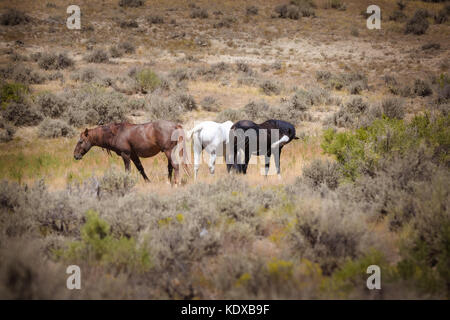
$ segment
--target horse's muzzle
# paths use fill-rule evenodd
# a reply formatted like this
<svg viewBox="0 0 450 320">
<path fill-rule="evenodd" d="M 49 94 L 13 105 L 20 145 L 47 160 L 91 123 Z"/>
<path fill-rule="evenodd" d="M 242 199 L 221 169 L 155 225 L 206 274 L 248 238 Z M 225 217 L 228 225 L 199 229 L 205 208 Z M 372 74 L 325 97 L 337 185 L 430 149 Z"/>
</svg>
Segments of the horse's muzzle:
<svg viewBox="0 0 450 320">
<path fill-rule="evenodd" d="M 76 160 L 80 160 L 82 157 L 82 155 L 74 155 L 74 159 Z"/>
</svg>

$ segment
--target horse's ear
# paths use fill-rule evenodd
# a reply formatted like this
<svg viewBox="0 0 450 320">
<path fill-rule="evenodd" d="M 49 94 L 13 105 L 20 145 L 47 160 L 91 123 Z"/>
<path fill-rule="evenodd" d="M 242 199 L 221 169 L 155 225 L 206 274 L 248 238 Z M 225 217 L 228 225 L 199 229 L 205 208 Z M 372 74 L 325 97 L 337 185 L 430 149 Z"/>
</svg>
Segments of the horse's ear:
<svg viewBox="0 0 450 320">
<path fill-rule="evenodd" d="M 84 132 L 84 134 L 87 138 L 89 132 L 88 128 L 86 128 Z"/>
</svg>

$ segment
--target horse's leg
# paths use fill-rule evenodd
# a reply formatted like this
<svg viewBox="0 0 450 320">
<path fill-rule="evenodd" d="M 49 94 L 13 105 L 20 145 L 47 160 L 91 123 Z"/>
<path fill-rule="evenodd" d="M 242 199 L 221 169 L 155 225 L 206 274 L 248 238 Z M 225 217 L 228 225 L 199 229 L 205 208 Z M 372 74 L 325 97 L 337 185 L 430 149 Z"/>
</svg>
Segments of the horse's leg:
<svg viewBox="0 0 450 320">
<path fill-rule="evenodd" d="M 135 165 L 138 170 L 141 174 L 146 182 L 149 182 L 149 180 L 146 174 L 141 162 L 139 158 L 136 154 L 132 153 L 131 155 L 131 159 Z"/>
<path fill-rule="evenodd" d="M 171 184 L 172 177 L 173 167 L 171 162 L 169 159 L 168 164 L 168 179 Z"/>
<path fill-rule="evenodd" d="M 172 149 L 170 149 L 165 151 L 164 152 L 168 160 L 169 181 L 172 185 L 172 180 L 171 178 L 172 174 L 172 170 L 170 169 L 174 169 L 174 182 L 176 186 L 178 184 L 179 174 L 179 164 L 172 160 Z"/>
<path fill-rule="evenodd" d="M 216 150 L 212 150 L 210 154 L 209 165 L 210 173 L 213 174 L 214 174 L 215 170 L 216 154 Z"/>
<path fill-rule="evenodd" d="M 246 149 L 245 152 L 245 164 L 243 166 L 243 173 L 246 174 L 248 166 L 248 165 L 250 158 L 251 155 L 250 154 L 249 149 Z"/>
<path fill-rule="evenodd" d="M 268 175 L 269 170 L 270 166 L 270 161 L 271 155 L 270 150 L 265 156 L 265 177 L 269 176 Z"/>
<path fill-rule="evenodd" d="M 200 141 L 196 139 L 194 141 L 194 179 L 197 179 L 197 176 L 200 164 L 201 157 L 202 151 L 202 146 Z"/>
<path fill-rule="evenodd" d="M 279 148 L 277 153 L 276 151 L 274 154 L 274 157 L 275 163 L 277 174 L 279 179 L 281 179 L 280 168 L 280 160 L 282 148 Z"/>
<path fill-rule="evenodd" d="M 130 170 L 130 155 L 128 153 L 122 152 L 120 153 L 122 154 L 120 154 L 123 160 L 125 168 L 125 169 L 128 173 Z"/>
</svg>

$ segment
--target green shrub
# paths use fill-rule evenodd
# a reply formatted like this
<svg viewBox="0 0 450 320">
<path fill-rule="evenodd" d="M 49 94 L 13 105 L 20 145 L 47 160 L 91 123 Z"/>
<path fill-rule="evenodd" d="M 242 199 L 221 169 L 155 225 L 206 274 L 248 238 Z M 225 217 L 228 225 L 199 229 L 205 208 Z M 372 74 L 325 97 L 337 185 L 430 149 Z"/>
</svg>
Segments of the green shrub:
<svg viewBox="0 0 450 320">
<path fill-rule="evenodd" d="M 151 266 L 150 256 L 146 246 L 138 245 L 134 239 L 122 237 L 118 239 L 114 238 L 111 234 L 110 227 L 107 222 L 100 218 L 97 212 L 93 211 L 86 211 L 86 221 L 84 225 L 81 229 L 81 240 L 69 243 L 66 249 L 56 250 L 55 254 L 57 258 L 72 263 L 85 263 L 93 265 L 101 265 L 107 268 L 111 268 L 117 272 L 143 272 L 148 271 Z"/>
<path fill-rule="evenodd" d="M 8 103 L 13 102 L 19 103 L 24 101 L 25 96 L 29 93 L 29 88 L 26 86 L 20 83 L 6 83 L 1 86 L 0 91 L 0 103 L 3 109 Z"/>
<path fill-rule="evenodd" d="M 436 294 L 443 293 L 447 299 L 450 297 L 450 273 L 448 267 L 450 263 L 450 212 L 449 207 L 450 191 L 448 183 L 449 175 L 447 170 L 443 170 L 439 175 L 435 175 L 431 181 L 422 183 L 415 186 L 415 218 L 412 222 L 412 227 L 410 231 L 403 241 L 401 253 L 402 259 L 397 266 L 400 276 L 404 279 L 411 280 L 424 292 Z"/>
<path fill-rule="evenodd" d="M 156 88 L 160 86 L 161 82 L 161 81 L 157 74 L 151 70 L 149 69 L 144 69 L 137 72 L 135 77 L 140 90 L 145 93 L 146 92 L 153 92 Z"/>
<path fill-rule="evenodd" d="M 383 253 L 375 249 L 371 249 L 370 251 L 359 258 L 347 261 L 335 271 L 325 286 L 329 288 L 328 289 L 341 295 L 345 294 L 347 298 L 351 293 L 355 293 L 355 290 L 363 295 L 368 292 L 366 284 L 367 278 L 368 277 L 367 270 L 368 266 L 373 265 L 379 266 L 382 271 L 382 286 L 393 280 L 393 273 L 392 269 L 389 265 L 387 260 Z"/>
<path fill-rule="evenodd" d="M 344 175 L 353 179 L 361 173 L 366 173 L 373 174 L 380 159 L 403 154 L 412 148 L 416 148 L 423 143 L 433 151 L 441 162 L 446 163 L 450 160 L 448 153 L 450 148 L 449 127 L 447 127 L 450 120 L 449 116 L 444 117 L 442 116 L 432 119 L 427 116 L 417 116 L 408 124 L 401 120 L 385 118 L 376 120 L 368 127 L 358 129 L 354 132 L 347 132 L 337 133 L 331 129 L 327 130 L 324 135 L 324 139 L 322 146 L 325 152 L 335 155 L 338 162 L 342 165 Z"/>
</svg>

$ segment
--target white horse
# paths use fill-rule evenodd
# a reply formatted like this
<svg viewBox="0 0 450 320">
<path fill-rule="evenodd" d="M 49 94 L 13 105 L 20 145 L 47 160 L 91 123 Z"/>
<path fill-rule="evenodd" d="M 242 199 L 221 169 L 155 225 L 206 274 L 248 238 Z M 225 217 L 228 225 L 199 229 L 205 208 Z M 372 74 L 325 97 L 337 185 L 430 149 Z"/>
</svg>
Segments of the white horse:
<svg viewBox="0 0 450 320">
<path fill-rule="evenodd" d="M 210 174 L 214 174 L 217 154 L 221 151 L 225 160 L 225 154 L 226 146 L 229 141 L 229 131 L 234 122 L 228 121 L 223 123 L 219 123 L 211 121 L 203 121 L 191 130 L 187 132 L 187 139 L 193 137 L 194 147 L 194 177 L 196 180 L 199 167 L 202 150 L 204 149 L 210 154 L 209 165 Z"/>
</svg>

